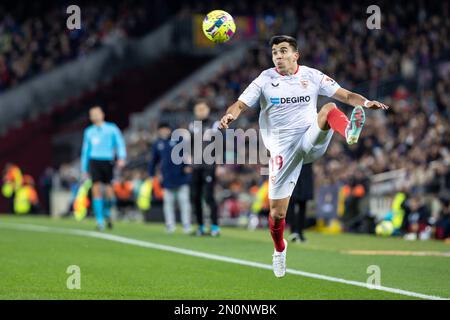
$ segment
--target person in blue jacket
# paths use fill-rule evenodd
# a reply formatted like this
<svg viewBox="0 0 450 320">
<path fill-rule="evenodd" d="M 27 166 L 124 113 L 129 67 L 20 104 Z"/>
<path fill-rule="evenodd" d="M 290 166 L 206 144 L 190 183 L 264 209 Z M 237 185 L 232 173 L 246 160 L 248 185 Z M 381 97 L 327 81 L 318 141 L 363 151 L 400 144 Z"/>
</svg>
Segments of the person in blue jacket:
<svg viewBox="0 0 450 320">
<path fill-rule="evenodd" d="M 105 114 L 100 106 L 94 106 L 89 110 L 89 114 L 92 125 L 85 129 L 83 139 L 81 159 L 81 165 L 82 179 L 92 179 L 92 204 L 98 230 L 104 230 L 106 220 L 108 228 L 112 229 L 111 213 L 111 209 L 114 199 L 114 193 L 112 183 L 114 167 L 116 164 L 119 170 L 125 166 L 126 154 L 126 149 L 124 139 L 120 130 L 115 124 L 104 120 Z"/>
<path fill-rule="evenodd" d="M 191 233 L 191 215 L 190 192 L 191 168 L 187 165 L 183 163 L 179 164 L 175 164 L 171 157 L 172 149 L 181 141 L 171 140 L 171 129 L 169 125 L 161 122 L 158 126 L 158 139 L 153 143 L 151 153 L 151 160 L 149 164 L 149 178 L 155 177 L 156 168 L 159 164 L 162 177 L 162 185 L 164 194 L 163 201 L 163 208 L 166 227 L 168 233 L 172 233 L 176 230 L 175 211 L 175 202 L 177 202 L 180 211 L 183 228 L 184 233 Z"/>
</svg>

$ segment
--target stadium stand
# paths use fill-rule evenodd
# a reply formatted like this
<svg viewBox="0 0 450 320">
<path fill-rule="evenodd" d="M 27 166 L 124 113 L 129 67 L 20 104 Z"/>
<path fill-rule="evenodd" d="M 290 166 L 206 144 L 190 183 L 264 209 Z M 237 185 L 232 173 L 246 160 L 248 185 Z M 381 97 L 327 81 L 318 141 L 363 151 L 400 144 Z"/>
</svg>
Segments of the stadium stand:
<svg viewBox="0 0 450 320">
<path fill-rule="evenodd" d="M 14 87 L 38 74 L 49 71 L 63 63 L 86 55 L 90 52 L 121 37 L 139 37 L 160 25 L 164 18 L 164 1 L 145 2 L 141 1 L 112 1 L 99 1 L 94 4 L 82 1 L 77 4 L 83 8 L 83 22 L 81 30 L 69 30 L 61 27 L 67 19 L 68 15 L 62 6 L 56 2 L 11 3 L 7 1 L 0 5 L 0 92 L 4 91 L 9 88 Z M 159 15 L 150 15 L 157 6 L 160 11 Z M 47 12 L 41 16 L 36 15 L 35 12 Z"/>
<path fill-rule="evenodd" d="M 449 59 L 448 22 L 443 21 L 437 12 L 448 12 L 448 6 L 442 3 L 440 8 L 409 4 L 406 11 L 394 5 L 393 10 L 387 17 L 387 27 L 391 32 L 376 36 L 364 27 L 364 18 L 348 20 L 361 12 L 359 5 L 353 4 L 349 13 L 337 3 L 333 5 L 308 3 L 300 9 L 287 6 L 279 12 L 274 12 L 274 21 L 293 11 L 298 12 L 297 19 L 290 19 L 299 41 L 302 63 L 317 68 L 334 77 L 341 85 L 375 98 L 382 98 L 393 108 L 385 115 L 373 112 L 360 143 L 350 148 L 336 137 L 328 152 L 314 167 L 318 186 L 329 183 L 347 184 L 356 179 L 366 181 L 373 175 L 401 169 L 406 170 L 401 190 L 407 190 L 410 194 L 431 195 L 427 202 L 434 208 L 435 217 L 441 206 L 439 199 L 448 196 L 450 174 L 449 169 L 448 136 L 449 120 Z M 174 120 L 173 113 L 177 112 L 177 119 L 191 119 L 193 102 L 199 97 L 209 99 L 216 115 L 220 116 L 223 111 L 262 70 L 271 66 L 270 57 L 263 43 L 249 51 L 247 58 L 237 68 L 219 73 L 214 80 L 196 87 L 193 94 L 179 96 L 170 103 L 162 104 L 160 117 L 161 121 Z M 231 186 L 239 185 L 238 193 L 242 199 L 252 199 L 249 191 L 260 179 L 254 166 L 223 166 L 220 172 L 221 187 L 217 195 L 223 202 L 231 192 Z M 152 135 L 140 131 L 138 140 L 130 145 L 135 154 L 146 154 Z M 245 114 L 236 127 L 245 128 L 256 127 L 257 113 L 253 110 Z M 326 34 L 319 26 L 331 20 L 331 32 Z M 357 215 L 370 213 L 367 201 L 366 206 L 358 210 Z M 186 127 L 188 121 L 179 121 L 178 127 Z M 370 183 L 366 182 L 365 194 L 369 195 Z M 243 211 L 248 210 L 248 203 L 242 205 Z M 407 14 L 417 12 L 417 16 Z M 396 39 L 405 39 L 399 43 Z"/>
<path fill-rule="evenodd" d="M 402 183 L 395 191 L 404 190 L 411 196 L 417 196 L 427 203 L 435 220 L 440 220 L 450 189 L 450 174 L 449 165 L 450 55 L 449 34 L 448 3 L 410 2 L 401 5 L 382 0 L 383 7 L 388 8 L 382 26 L 390 32 L 369 31 L 365 26 L 367 1 L 345 5 L 341 2 L 277 2 L 240 1 L 237 5 L 228 4 L 223 8 L 238 15 L 251 15 L 256 17 L 259 32 L 256 41 L 239 64 L 222 70 L 210 81 L 196 85 L 191 92 L 178 95 L 160 105 L 158 117 L 154 122 L 170 120 L 173 125 L 184 128 L 192 118 L 193 102 L 200 97 L 210 102 L 214 116 L 219 117 L 225 109 L 262 70 L 272 66 L 266 40 L 274 33 L 290 34 L 297 37 L 301 56 L 300 63 L 316 68 L 333 77 L 340 85 L 375 99 L 381 99 L 392 107 L 388 113 L 371 112 L 359 144 L 349 147 L 340 138 L 334 138 L 326 155 L 313 166 L 317 189 L 326 184 L 353 185 L 359 181 L 364 187 L 364 197 L 371 197 L 374 176 L 389 172 L 401 172 Z M 145 24 L 149 8 L 142 6 L 129 13 L 123 4 L 107 10 L 101 4 L 88 8 L 89 22 L 95 31 L 75 35 L 52 32 L 52 26 L 39 19 L 19 19 L 4 14 L 0 26 L 8 31 L 0 41 L 3 45 L 0 50 L 0 92 L 14 86 L 30 77 L 99 47 L 109 30 L 121 30 L 119 34 L 137 36 L 161 23 L 165 16 L 159 15 L 158 20 L 150 25 Z M 258 165 L 227 165 L 219 167 L 217 197 L 223 205 L 227 200 L 237 198 L 239 204 L 229 213 L 224 205 L 222 212 L 234 217 L 248 213 L 254 195 L 249 191 L 262 182 Z M 130 158 L 129 169 L 142 178 L 149 150 L 155 136 L 156 124 L 147 128 L 129 128 L 127 135 Z M 138 111 L 158 95 L 143 95 L 138 108 L 128 108 L 128 97 L 135 96 L 131 90 L 123 93 L 122 100 L 113 95 L 104 102 L 113 109 L 112 118 L 124 127 L 128 125 L 126 118 L 132 111 Z M 205 13 L 222 2 L 211 4 L 195 0 L 177 13 L 188 16 L 192 13 Z M 245 129 L 257 127 L 258 109 L 253 109 L 245 113 L 235 126 Z M 40 25 L 52 36 L 42 42 L 31 41 L 28 35 L 30 27 Z M 76 129 L 87 123 L 81 115 L 93 100 L 86 99 L 81 102 L 74 102 L 68 106 L 78 105 Z M 6 139 L 13 145 L 21 145 L 11 137 L 26 137 L 25 132 L 33 133 L 33 125 L 25 125 Z M 355 216 L 373 214 L 368 200 L 356 210 Z M 35 148 L 51 153 L 50 146 L 39 147 L 39 141 L 47 141 L 50 137 L 44 133 L 36 141 Z M 73 159 L 61 158 L 58 163 L 67 163 L 61 168 L 76 168 L 77 162 L 68 163 Z M 69 106 L 58 112 L 63 119 L 70 118 Z M 119 86 L 107 86 L 103 89 L 106 95 Z M 168 83 L 161 86 L 160 94 L 172 86 Z M 52 162 L 47 155 L 40 168 Z M 21 56 L 24 51 L 31 51 L 28 60 Z M 49 16 L 65 14 L 53 9 Z M 42 123 L 55 121 L 47 118 Z"/>
</svg>

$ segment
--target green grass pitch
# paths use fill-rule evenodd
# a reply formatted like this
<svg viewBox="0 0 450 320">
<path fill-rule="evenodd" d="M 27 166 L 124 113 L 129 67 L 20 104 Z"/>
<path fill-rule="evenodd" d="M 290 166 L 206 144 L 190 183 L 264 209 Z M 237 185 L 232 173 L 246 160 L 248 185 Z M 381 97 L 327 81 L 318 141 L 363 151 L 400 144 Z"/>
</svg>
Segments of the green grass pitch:
<svg viewBox="0 0 450 320">
<path fill-rule="evenodd" d="M 78 222 L 71 219 L 52 219 L 44 217 L 20 217 L 0 215 L 0 299 L 255 299 L 259 300 L 272 299 L 415 299 L 414 297 L 292 274 L 288 274 L 282 279 L 275 278 L 271 270 L 263 269 L 160 250 L 78 235 L 49 232 L 39 232 L 12 228 L 10 224 L 28 224 L 52 227 L 93 231 L 95 225 L 93 220 Z M 410 242 L 399 239 L 347 234 L 337 235 L 325 235 L 307 231 L 308 242 L 304 244 L 290 244 L 288 248 L 287 268 L 365 283 L 370 275 L 366 270 L 371 264 L 381 267 L 381 286 L 450 299 L 450 256 L 437 256 L 389 255 L 356 255 L 345 252 L 351 250 L 384 250 L 419 251 L 449 253 L 449 245 L 438 241 L 422 241 Z M 104 233 L 185 249 L 271 265 L 272 243 L 268 230 L 249 231 L 235 228 L 223 228 L 221 238 L 198 238 L 182 234 L 180 229 L 173 235 L 166 234 L 163 224 L 142 224 L 118 222 L 113 230 Z M 78 265 L 81 271 L 81 290 L 67 290 L 66 281 L 69 276 L 66 272 L 69 265 Z"/>
</svg>

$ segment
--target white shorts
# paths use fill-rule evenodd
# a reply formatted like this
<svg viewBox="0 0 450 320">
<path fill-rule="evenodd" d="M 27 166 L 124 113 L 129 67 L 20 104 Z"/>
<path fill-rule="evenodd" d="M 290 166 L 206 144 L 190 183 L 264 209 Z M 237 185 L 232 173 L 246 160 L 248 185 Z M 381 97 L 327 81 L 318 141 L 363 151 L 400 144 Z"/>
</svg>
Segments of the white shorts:
<svg viewBox="0 0 450 320">
<path fill-rule="evenodd" d="M 325 153 L 333 135 L 333 130 L 320 130 L 316 119 L 307 130 L 297 136 L 293 136 L 292 143 L 281 146 L 274 152 L 271 151 L 269 166 L 269 199 L 282 199 L 291 196 L 301 171 L 302 165 L 310 163 L 318 159 Z"/>
</svg>

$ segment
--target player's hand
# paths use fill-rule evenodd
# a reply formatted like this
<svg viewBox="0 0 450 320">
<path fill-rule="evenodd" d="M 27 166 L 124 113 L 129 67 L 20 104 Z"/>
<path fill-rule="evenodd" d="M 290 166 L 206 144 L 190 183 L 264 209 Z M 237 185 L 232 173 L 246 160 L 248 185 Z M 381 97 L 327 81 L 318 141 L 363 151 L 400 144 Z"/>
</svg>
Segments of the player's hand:
<svg viewBox="0 0 450 320">
<path fill-rule="evenodd" d="M 390 107 L 380 102 L 373 100 L 371 101 L 369 101 L 365 104 L 366 108 L 373 109 L 381 109 L 386 110 Z"/>
<path fill-rule="evenodd" d="M 118 169 L 123 169 L 125 166 L 125 160 L 123 159 L 118 159 L 117 161 L 117 165 Z"/>
<path fill-rule="evenodd" d="M 232 114 L 231 114 L 229 113 L 222 117 L 222 119 L 220 121 L 219 129 L 227 129 L 229 124 L 236 119 L 235 118 Z"/>
</svg>

